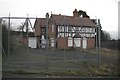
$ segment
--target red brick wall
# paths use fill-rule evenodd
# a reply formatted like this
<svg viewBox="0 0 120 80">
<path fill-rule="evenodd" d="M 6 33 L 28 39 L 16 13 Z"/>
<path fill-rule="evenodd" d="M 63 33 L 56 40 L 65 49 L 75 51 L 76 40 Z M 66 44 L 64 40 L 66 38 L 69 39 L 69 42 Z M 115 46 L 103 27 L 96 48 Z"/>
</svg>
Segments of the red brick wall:
<svg viewBox="0 0 120 80">
<path fill-rule="evenodd" d="M 41 34 L 41 28 L 38 26 L 35 27 L 35 32 L 36 36 L 40 36 Z"/>
<path fill-rule="evenodd" d="M 40 45 L 40 36 L 37 36 L 37 46 L 39 49 Z"/>
<path fill-rule="evenodd" d="M 28 43 L 28 39 L 24 37 L 22 37 L 21 36 L 20 41 L 23 45 L 27 45 Z"/>
<path fill-rule="evenodd" d="M 87 38 L 87 48 L 94 48 L 95 46 L 95 38 Z"/>
<path fill-rule="evenodd" d="M 67 38 L 61 37 L 59 37 L 57 43 L 57 48 L 60 49 L 68 49 L 68 45 L 67 47 L 68 44 L 68 42 Z"/>
<path fill-rule="evenodd" d="M 53 24 L 54 25 L 54 32 L 52 32 L 52 26 L 53 25 L 51 24 L 48 29 L 48 34 L 49 38 L 55 38 L 56 34 L 56 25 Z"/>
</svg>

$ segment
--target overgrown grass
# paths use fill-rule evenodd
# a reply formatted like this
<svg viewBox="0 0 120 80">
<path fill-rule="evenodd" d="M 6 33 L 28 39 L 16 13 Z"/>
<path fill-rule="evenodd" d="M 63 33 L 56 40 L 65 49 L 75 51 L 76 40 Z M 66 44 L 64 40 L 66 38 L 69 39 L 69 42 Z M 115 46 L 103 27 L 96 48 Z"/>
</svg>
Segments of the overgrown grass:
<svg viewBox="0 0 120 80">
<path fill-rule="evenodd" d="M 80 67 L 81 65 L 82 64 L 83 67 L 87 67 L 87 69 L 85 70 L 61 70 L 60 72 L 58 71 L 41 72 L 41 71 L 42 70 L 38 69 L 40 71 L 35 72 L 33 68 L 33 72 L 34 71 L 33 73 L 31 69 L 31 72 L 26 71 L 23 69 L 24 70 L 20 70 L 18 69 L 20 68 L 16 68 L 19 70 L 11 71 L 7 71 L 10 73 L 17 74 L 36 74 L 45 75 L 58 77 L 63 76 L 78 76 L 82 77 L 93 76 L 116 76 L 118 75 L 118 71 L 117 71 L 118 69 L 117 64 L 107 65 L 107 62 L 106 64 L 102 64 L 99 69 L 96 65 L 95 63 L 94 65 L 89 63 L 86 61 L 82 61 L 83 62 L 81 63 L 81 61 L 79 61 L 77 62 L 65 62 L 65 65 L 64 63 L 60 64 L 49 64 L 48 67 L 52 67 L 52 68 L 56 67 L 60 68 L 58 67 L 64 67 L 64 65 L 69 66 L 76 67 L 76 66 Z M 19 47 L 17 49 L 14 55 L 13 59 L 14 61 L 16 57 L 16 60 L 18 57 L 18 61 L 21 57 L 21 61 L 23 58 L 23 62 L 24 61 L 29 59 L 29 61 L 45 61 L 46 59 L 47 58 L 49 59 L 47 60 L 54 61 L 60 60 L 63 61 L 64 59 L 60 57 L 56 57 L 48 56 L 46 58 L 46 55 L 42 55 L 31 53 L 25 53 L 27 52 L 26 47 L 26 46 L 19 44 L 18 45 Z M 117 51 L 115 51 L 107 49 L 101 49 L 101 53 L 106 56 L 115 57 L 117 58 Z M 90 54 L 96 54 L 97 52 L 98 51 L 95 49 L 90 50 L 88 49 L 83 51 L 86 52 Z"/>
<path fill-rule="evenodd" d="M 95 77 L 100 76 L 118 76 L 118 72 L 116 66 L 112 65 L 108 65 L 104 64 L 105 65 L 101 65 L 99 68 L 94 65 L 89 66 L 86 70 L 64 70 L 56 71 L 52 70 L 54 71 L 50 71 L 46 72 L 46 71 L 41 72 L 41 70 L 37 72 L 28 71 L 24 70 L 21 70 L 17 69 L 19 70 L 9 71 L 4 71 L 8 73 L 8 72 L 14 74 L 21 74 L 22 76 L 22 74 L 26 75 L 33 74 L 38 74 L 42 76 L 42 75 L 45 76 L 46 75 L 50 77 L 63 77 L 67 76 L 71 77 L 69 76 L 74 77 L 86 77 L 90 76 L 88 77 L 97 76 Z"/>
</svg>

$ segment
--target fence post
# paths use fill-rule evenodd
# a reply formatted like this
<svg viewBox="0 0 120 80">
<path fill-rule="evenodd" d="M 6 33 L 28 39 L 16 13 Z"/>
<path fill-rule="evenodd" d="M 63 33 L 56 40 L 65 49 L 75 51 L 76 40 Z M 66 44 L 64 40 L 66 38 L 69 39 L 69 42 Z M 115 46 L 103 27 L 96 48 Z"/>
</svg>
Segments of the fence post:
<svg viewBox="0 0 120 80">
<path fill-rule="evenodd" d="M 98 65 L 100 68 L 101 62 L 101 56 L 100 52 L 101 46 L 101 26 L 99 18 L 98 21 Z"/>
<path fill-rule="evenodd" d="M 10 14 L 9 12 L 8 24 L 8 59 L 10 56 Z"/>
<path fill-rule="evenodd" d="M 48 48 L 48 27 L 49 15 L 50 14 L 46 13 L 46 68 L 47 70 L 46 71 L 48 72 L 48 56 L 47 52 Z"/>
</svg>

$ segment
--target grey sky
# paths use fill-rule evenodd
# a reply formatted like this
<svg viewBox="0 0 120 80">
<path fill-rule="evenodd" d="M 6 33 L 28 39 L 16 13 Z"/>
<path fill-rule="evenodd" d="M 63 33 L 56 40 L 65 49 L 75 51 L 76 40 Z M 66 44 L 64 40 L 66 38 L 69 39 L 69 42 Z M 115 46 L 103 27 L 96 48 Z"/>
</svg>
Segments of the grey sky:
<svg viewBox="0 0 120 80">
<path fill-rule="evenodd" d="M 0 0 L 0 16 L 8 16 L 9 13 L 11 13 L 11 16 L 24 16 L 26 17 L 28 13 L 30 15 L 28 16 L 37 17 L 45 17 L 45 15 L 48 11 L 49 14 L 51 14 L 51 10 L 53 14 L 59 14 L 68 15 L 72 16 L 72 13 L 75 8 L 79 10 L 83 10 L 87 12 L 91 19 L 96 18 L 96 17 L 101 20 L 102 29 L 105 30 L 111 34 L 112 38 L 117 38 L 118 36 L 118 0 Z"/>
</svg>

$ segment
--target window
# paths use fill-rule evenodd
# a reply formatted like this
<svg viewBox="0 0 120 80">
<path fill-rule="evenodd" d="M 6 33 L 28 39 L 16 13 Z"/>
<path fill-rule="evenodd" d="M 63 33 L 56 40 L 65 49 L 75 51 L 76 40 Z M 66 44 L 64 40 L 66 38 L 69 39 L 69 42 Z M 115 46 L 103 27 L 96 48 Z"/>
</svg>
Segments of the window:
<svg viewBox="0 0 120 80">
<path fill-rule="evenodd" d="M 82 32 L 85 32 L 86 30 L 86 28 L 82 28 Z"/>
<path fill-rule="evenodd" d="M 86 37 L 90 37 L 90 34 L 86 34 Z"/>
<path fill-rule="evenodd" d="M 90 32 L 92 32 L 92 28 L 90 28 Z"/>
<path fill-rule="evenodd" d="M 91 34 L 91 37 L 95 37 L 95 34 Z"/>
<path fill-rule="evenodd" d="M 68 37 L 68 33 L 65 33 L 65 37 Z"/>
<path fill-rule="evenodd" d="M 65 32 L 68 32 L 68 26 L 65 26 Z"/>
<path fill-rule="evenodd" d="M 87 38 L 83 38 L 82 43 L 83 50 L 84 49 L 88 48 L 87 47 Z"/>
<path fill-rule="evenodd" d="M 70 33 L 68 33 L 68 37 L 72 37 L 72 34 Z"/>
<path fill-rule="evenodd" d="M 68 28 L 68 32 L 72 32 L 72 27 L 70 25 Z"/>
<path fill-rule="evenodd" d="M 45 28 L 42 28 L 42 34 L 45 34 Z"/>
<path fill-rule="evenodd" d="M 79 27 L 75 27 L 75 31 L 78 32 L 79 32 Z"/>
<path fill-rule="evenodd" d="M 81 47 L 81 38 L 74 38 L 74 47 Z"/>
<path fill-rule="evenodd" d="M 61 32 L 64 32 L 64 26 L 61 27 Z"/>
<path fill-rule="evenodd" d="M 64 32 L 64 26 L 58 26 L 58 32 Z"/>
<path fill-rule="evenodd" d="M 51 42 L 51 47 L 55 47 L 54 38 L 50 38 Z"/>
<path fill-rule="evenodd" d="M 95 28 L 93 28 L 92 32 L 94 33 L 95 32 Z"/>
<path fill-rule="evenodd" d="M 59 32 L 58 37 L 64 37 L 64 33 L 60 33 Z"/>
<path fill-rule="evenodd" d="M 89 28 L 86 28 L 86 32 L 89 32 Z"/>
<path fill-rule="evenodd" d="M 54 25 L 52 25 L 52 34 L 54 31 Z"/>
<path fill-rule="evenodd" d="M 72 37 L 69 37 L 68 40 L 68 47 L 72 47 L 73 45 L 73 41 Z"/>
</svg>

